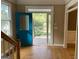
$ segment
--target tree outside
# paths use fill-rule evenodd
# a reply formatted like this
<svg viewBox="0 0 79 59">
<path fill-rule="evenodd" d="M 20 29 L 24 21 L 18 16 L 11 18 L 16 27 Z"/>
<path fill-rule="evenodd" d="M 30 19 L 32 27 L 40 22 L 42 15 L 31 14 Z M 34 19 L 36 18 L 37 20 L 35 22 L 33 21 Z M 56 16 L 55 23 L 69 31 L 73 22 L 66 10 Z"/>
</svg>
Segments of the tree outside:
<svg viewBox="0 0 79 59">
<path fill-rule="evenodd" d="M 47 13 L 33 13 L 33 18 L 34 26 L 33 24 L 34 28 L 34 36 L 43 36 L 47 35 Z"/>
</svg>

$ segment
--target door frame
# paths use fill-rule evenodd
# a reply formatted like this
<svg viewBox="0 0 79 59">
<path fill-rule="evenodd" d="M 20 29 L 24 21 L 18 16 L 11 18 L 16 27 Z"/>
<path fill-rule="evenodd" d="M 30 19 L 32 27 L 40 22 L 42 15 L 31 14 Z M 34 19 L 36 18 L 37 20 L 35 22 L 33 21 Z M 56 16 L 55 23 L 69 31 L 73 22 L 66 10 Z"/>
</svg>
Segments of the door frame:
<svg viewBox="0 0 79 59">
<path fill-rule="evenodd" d="M 32 12 L 32 13 L 46 13 L 47 15 L 46 23 L 47 23 L 46 29 L 47 28 L 47 35 L 46 36 L 47 36 L 47 45 L 48 45 L 48 24 L 49 24 L 49 19 L 48 19 L 48 16 L 49 14 L 52 16 L 51 12 Z M 34 26 L 32 26 L 32 30 L 33 30 L 32 32 L 32 38 L 34 36 L 33 31 L 34 31 Z M 32 25 L 34 24 L 34 21 L 32 21 Z M 52 17 L 51 17 L 51 20 L 52 20 Z M 34 18 L 32 17 L 32 18 Z M 34 20 L 32 19 L 32 20 Z M 52 34 L 52 33 L 51 34 Z M 52 35 L 51 36 L 52 36 Z"/>
<path fill-rule="evenodd" d="M 64 46 L 62 47 L 67 48 L 67 44 L 68 34 L 68 16 L 69 12 L 71 12 L 78 9 L 78 8 L 77 4 L 76 6 L 70 9 L 68 9 L 69 7 L 65 9 L 65 15 L 64 28 Z M 75 5 L 75 4 L 74 3 L 74 5 Z M 70 7 L 71 7 L 71 6 L 70 5 Z M 76 41 L 77 41 L 77 40 L 76 39 Z"/>
</svg>

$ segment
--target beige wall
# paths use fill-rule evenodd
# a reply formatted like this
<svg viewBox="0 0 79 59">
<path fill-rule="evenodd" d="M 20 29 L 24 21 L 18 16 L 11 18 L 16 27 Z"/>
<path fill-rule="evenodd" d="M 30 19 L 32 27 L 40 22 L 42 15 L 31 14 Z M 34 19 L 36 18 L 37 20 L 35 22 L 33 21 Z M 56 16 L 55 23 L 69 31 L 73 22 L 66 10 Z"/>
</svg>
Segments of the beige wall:
<svg viewBox="0 0 79 59">
<path fill-rule="evenodd" d="M 55 12 L 54 19 L 54 40 L 55 42 L 58 40 L 63 42 L 57 42 L 59 44 L 64 42 L 64 20 L 65 10 L 65 6 L 63 5 L 55 5 L 54 8 L 54 14 Z"/>
<path fill-rule="evenodd" d="M 17 5 L 17 12 L 25 12 L 25 6 L 23 5 Z"/>
</svg>

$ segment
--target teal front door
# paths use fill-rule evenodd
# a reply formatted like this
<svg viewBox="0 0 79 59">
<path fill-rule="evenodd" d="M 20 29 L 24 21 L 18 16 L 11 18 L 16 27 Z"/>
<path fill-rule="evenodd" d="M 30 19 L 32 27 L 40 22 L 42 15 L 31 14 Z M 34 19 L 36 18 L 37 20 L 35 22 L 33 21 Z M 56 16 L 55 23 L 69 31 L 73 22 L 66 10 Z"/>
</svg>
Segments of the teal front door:
<svg viewBox="0 0 79 59">
<path fill-rule="evenodd" d="M 18 12 L 16 14 L 16 35 L 17 39 L 21 42 L 21 46 L 23 47 L 28 46 L 32 46 L 32 13 L 28 13 Z"/>
</svg>

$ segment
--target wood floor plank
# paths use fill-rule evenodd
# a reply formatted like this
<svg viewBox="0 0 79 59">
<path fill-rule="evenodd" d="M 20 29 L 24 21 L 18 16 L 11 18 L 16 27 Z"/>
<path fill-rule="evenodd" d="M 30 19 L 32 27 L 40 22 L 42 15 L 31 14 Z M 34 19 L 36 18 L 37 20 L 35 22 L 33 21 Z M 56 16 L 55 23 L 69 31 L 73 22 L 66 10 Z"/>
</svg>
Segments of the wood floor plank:
<svg viewBox="0 0 79 59">
<path fill-rule="evenodd" d="M 31 47 L 21 48 L 20 51 L 21 59 L 74 59 L 74 57 L 75 49 L 73 48 L 67 48 L 59 47 L 45 46 L 33 46 Z"/>
</svg>

